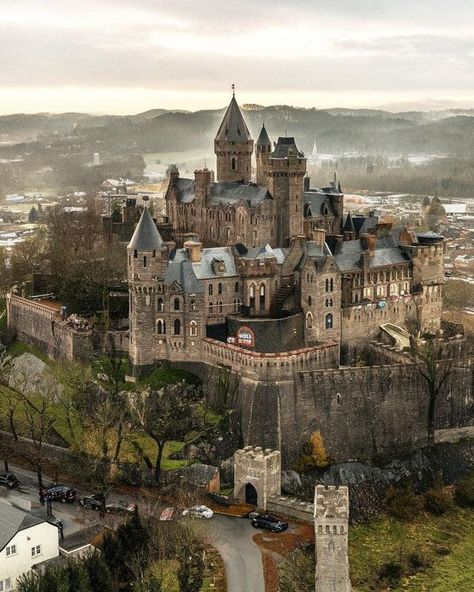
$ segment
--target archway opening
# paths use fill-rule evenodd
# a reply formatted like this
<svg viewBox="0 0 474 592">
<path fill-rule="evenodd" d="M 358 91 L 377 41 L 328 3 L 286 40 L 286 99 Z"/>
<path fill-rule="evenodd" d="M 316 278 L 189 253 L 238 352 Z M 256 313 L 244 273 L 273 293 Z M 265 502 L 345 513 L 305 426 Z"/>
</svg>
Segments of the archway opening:
<svg viewBox="0 0 474 592">
<path fill-rule="evenodd" d="M 257 492 L 255 488 L 251 483 L 247 483 L 245 489 L 245 499 L 246 503 L 251 504 L 257 506 L 258 504 L 258 496 Z"/>
</svg>

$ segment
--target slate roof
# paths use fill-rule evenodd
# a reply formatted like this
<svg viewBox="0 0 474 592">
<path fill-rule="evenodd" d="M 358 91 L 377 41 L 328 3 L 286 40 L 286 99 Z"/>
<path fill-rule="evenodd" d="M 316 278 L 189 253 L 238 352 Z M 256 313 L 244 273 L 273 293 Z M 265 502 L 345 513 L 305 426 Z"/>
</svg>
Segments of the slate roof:
<svg viewBox="0 0 474 592">
<path fill-rule="evenodd" d="M 407 258 L 397 245 L 395 246 L 393 238 L 389 236 L 383 239 L 378 239 L 374 255 L 370 260 L 369 267 L 380 267 L 408 262 Z M 342 272 L 357 269 L 361 267 L 361 260 L 362 248 L 360 240 L 343 241 L 341 247 L 335 256 L 335 260 L 338 267 Z"/>
<path fill-rule="evenodd" d="M 253 184 L 249 184 L 238 182 L 212 182 L 210 188 L 210 193 L 208 197 L 208 202 L 217 205 L 233 205 L 242 200 L 247 202 L 251 207 L 267 199 L 272 199 L 271 194 L 263 187 Z M 177 198 L 180 203 L 192 203 L 195 198 L 195 187 L 193 179 L 179 178 L 174 181 L 174 186 L 177 191 Z"/>
<path fill-rule="evenodd" d="M 240 109 L 234 96 L 233 96 L 216 135 L 215 140 L 240 142 L 253 140 L 252 139 Z"/>
<path fill-rule="evenodd" d="M 282 264 L 285 260 L 288 253 L 288 249 L 277 248 L 273 248 L 268 244 L 261 247 L 253 247 L 249 248 L 239 245 L 238 252 L 240 257 L 245 258 L 253 259 L 276 258 L 278 264 Z"/>
<path fill-rule="evenodd" d="M 271 154 L 271 158 L 287 158 L 291 149 L 299 158 L 304 158 L 304 154 L 298 150 L 295 141 L 294 137 L 279 137 L 276 145 L 273 152 Z"/>
<path fill-rule="evenodd" d="M 9 541 L 14 537 L 17 532 L 24 530 L 42 523 L 46 522 L 46 520 L 40 517 L 31 514 L 6 502 L 0 501 L 0 551 L 2 551 Z"/>
<path fill-rule="evenodd" d="M 325 193 L 320 192 L 316 191 L 310 191 L 308 192 L 304 192 L 304 213 L 305 217 L 315 217 L 319 216 L 324 215 L 324 206 L 326 205 L 328 209 L 329 215 L 334 215 L 334 211 L 330 197 Z"/>
<path fill-rule="evenodd" d="M 129 249 L 133 249 L 139 251 L 151 251 L 162 248 L 163 242 L 155 223 L 147 207 L 145 207 L 130 242 L 128 246 Z"/>
<path fill-rule="evenodd" d="M 215 279 L 221 277 L 234 277 L 238 276 L 231 247 L 204 248 L 201 253 L 201 261 L 193 263 L 189 260 L 185 249 L 177 249 L 174 253 L 168 264 L 164 282 L 168 287 L 177 281 L 185 293 L 198 293 L 203 292 L 204 288 L 200 280 L 211 279 Z M 223 261 L 225 266 L 225 271 L 218 274 L 215 273 L 213 265 L 214 261 Z"/>
<path fill-rule="evenodd" d="M 264 124 L 263 123 L 262 128 L 256 143 L 257 146 L 271 146 L 271 142 Z"/>
</svg>

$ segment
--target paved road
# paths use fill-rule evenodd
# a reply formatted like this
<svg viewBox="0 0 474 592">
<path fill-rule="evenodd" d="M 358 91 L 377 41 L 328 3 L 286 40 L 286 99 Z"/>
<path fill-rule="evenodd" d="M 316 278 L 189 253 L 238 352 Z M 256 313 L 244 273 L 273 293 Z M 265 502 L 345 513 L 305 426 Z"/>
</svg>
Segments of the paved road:
<svg viewBox="0 0 474 592">
<path fill-rule="evenodd" d="M 226 571 L 228 592 L 265 592 L 261 553 L 257 545 L 253 542 L 252 537 L 256 532 L 248 519 L 224 516 L 215 514 L 211 520 L 206 520 L 203 526 L 208 533 L 211 543 L 217 548 L 223 559 Z M 20 498 L 24 501 L 30 501 L 36 504 L 39 500 L 36 473 L 15 465 L 11 465 L 9 470 L 17 476 L 21 483 L 20 489 L 11 491 L 0 487 L 0 496 L 9 499 Z M 75 504 L 62 504 L 56 501 L 53 505 L 53 514 L 63 522 L 65 536 L 84 528 L 84 518 L 94 522 L 98 516 L 93 512 L 79 512 Z M 137 497 L 112 493 L 109 497 L 110 502 L 117 499 L 137 502 L 143 510 L 143 500 L 137 492 Z M 44 479 L 45 486 L 53 481 L 52 480 L 45 474 Z M 81 491 L 74 486 L 80 496 L 90 492 Z"/>
<path fill-rule="evenodd" d="M 251 526 L 250 520 L 243 518 L 215 515 L 209 522 L 209 535 L 212 543 L 217 548 L 223 559 L 226 571 L 228 592 L 264 592 L 265 588 L 264 584 L 262 558 L 260 550 L 251 537 L 256 534 L 256 530 Z"/>
</svg>

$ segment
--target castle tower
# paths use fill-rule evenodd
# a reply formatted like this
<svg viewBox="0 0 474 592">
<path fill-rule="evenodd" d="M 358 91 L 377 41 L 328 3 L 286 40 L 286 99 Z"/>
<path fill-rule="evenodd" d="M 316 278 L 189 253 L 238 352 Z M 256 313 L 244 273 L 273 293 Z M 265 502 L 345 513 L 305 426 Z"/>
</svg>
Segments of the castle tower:
<svg viewBox="0 0 474 592">
<path fill-rule="evenodd" d="M 130 357 L 134 366 L 146 366 L 154 363 L 154 346 L 156 299 L 156 292 L 164 278 L 167 262 L 167 250 L 147 207 L 145 207 L 131 240 L 127 248 L 129 296 L 130 300 L 129 329 L 130 334 L 129 351 Z"/>
<path fill-rule="evenodd" d="M 261 131 L 256 143 L 256 183 L 261 186 L 266 186 L 266 172 L 268 168 L 271 149 L 271 142 L 264 124 L 263 123 Z"/>
<path fill-rule="evenodd" d="M 303 235 L 304 207 L 304 178 L 306 171 L 306 158 L 297 148 L 293 137 L 279 137 L 274 150 L 270 155 L 267 174 L 267 188 L 276 202 L 277 212 L 277 233 L 276 242 L 278 247 L 288 246 L 292 238 Z"/>
<path fill-rule="evenodd" d="M 214 141 L 214 148 L 217 159 L 217 181 L 232 181 L 236 182 L 240 181 L 249 182 L 251 177 L 251 160 L 254 143 L 233 93 L 233 96 L 225 114 Z"/>
<path fill-rule="evenodd" d="M 349 497 L 347 485 L 338 487 L 318 485 L 315 489 L 314 515 L 315 527 L 316 569 L 316 592 L 352 592 L 349 576 L 348 539 Z"/>
</svg>

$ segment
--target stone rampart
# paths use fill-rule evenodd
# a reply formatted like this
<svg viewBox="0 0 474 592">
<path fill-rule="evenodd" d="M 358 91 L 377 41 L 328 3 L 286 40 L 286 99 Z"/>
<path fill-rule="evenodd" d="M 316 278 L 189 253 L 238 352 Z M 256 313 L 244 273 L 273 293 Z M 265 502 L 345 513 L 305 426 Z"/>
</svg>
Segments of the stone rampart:
<svg viewBox="0 0 474 592">
<path fill-rule="evenodd" d="M 255 380 L 273 381 L 286 380 L 300 372 L 332 367 L 336 366 L 339 352 L 338 344 L 333 344 L 278 353 L 267 353 L 255 352 L 208 338 L 203 340 L 202 353 L 204 362 L 213 366 L 226 366 L 233 370 L 241 376 Z"/>
<path fill-rule="evenodd" d="M 81 359 L 89 357 L 92 352 L 92 333 L 88 330 L 77 331 L 60 316 L 60 307 L 57 303 L 40 301 L 25 298 L 11 292 L 7 297 L 8 327 L 12 330 L 19 340 L 30 344 L 46 352 L 49 357 L 57 359 Z"/>
</svg>

